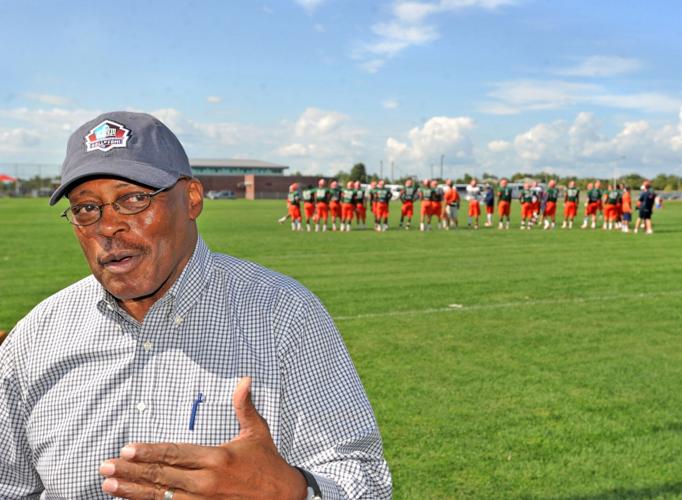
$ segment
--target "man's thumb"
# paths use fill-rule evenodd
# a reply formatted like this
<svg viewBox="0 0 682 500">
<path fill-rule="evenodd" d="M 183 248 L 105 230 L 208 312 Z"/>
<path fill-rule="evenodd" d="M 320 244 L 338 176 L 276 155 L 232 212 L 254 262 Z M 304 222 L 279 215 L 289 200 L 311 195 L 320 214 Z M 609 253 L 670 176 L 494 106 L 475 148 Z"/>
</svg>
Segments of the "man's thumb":
<svg viewBox="0 0 682 500">
<path fill-rule="evenodd" d="M 233 395 L 233 406 L 235 410 L 236 416 L 240 426 L 240 435 L 253 431 L 263 426 L 263 421 L 256 409 L 251 399 L 251 377 L 244 377 L 239 380 Z"/>
</svg>

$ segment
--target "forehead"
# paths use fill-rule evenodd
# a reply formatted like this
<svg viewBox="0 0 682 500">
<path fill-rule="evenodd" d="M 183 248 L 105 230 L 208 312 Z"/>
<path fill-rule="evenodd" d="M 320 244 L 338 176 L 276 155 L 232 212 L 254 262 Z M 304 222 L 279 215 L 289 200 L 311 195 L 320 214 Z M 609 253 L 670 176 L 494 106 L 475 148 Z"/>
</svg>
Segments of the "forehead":
<svg viewBox="0 0 682 500">
<path fill-rule="evenodd" d="M 117 178 L 90 178 L 74 186 L 67 194 L 67 198 L 89 194 L 94 195 L 117 190 L 129 188 L 134 188 L 143 190 L 148 189 L 148 186 L 141 185 L 125 179 Z"/>
</svg>

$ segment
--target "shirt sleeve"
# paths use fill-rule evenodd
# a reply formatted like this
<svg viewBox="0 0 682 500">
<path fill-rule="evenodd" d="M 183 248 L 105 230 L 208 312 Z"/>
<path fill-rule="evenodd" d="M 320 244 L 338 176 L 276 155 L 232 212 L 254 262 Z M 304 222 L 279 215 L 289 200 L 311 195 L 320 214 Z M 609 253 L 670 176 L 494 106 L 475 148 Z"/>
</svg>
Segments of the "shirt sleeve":
<svg viewBox="0 0 682 500">
<path fill-rule="evenodd" d="M 24 498 L 28 499 L 39 498 L 44 488 L 32 460 L 32 454 L 26 432 L 28 414 L 21 391 L 21 385 L 17 373 L 15 362 L 16 336 L 18 332 L 13 331 L 0 348 L 0 498 Z"/>
<path fill-rule="evenodd" d="M 361 382 L 339 333 L 329 315 L 317 299 L 311 298 L 311 302 L 303 307 L 291 326 L 291 333 L 296 339 L 291 345 L 283 360 L 284 382 L 282 407 L 282 452 L 289 463 L 306 469 L 315 475 L 325 499 L 390 499 L 392 494 L 391 476 L 383 455 L 383 449 L 377 423 Z"/>
</svg>

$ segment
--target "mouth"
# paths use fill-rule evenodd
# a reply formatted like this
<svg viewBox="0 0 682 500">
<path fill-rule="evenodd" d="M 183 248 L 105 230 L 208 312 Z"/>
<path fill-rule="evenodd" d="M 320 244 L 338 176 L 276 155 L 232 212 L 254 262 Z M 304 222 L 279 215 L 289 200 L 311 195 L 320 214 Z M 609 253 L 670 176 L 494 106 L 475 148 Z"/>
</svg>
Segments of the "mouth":
<svg viewBox="0 0 682 500">
<path fill-rule="evenodd" d="M 98 258 L 98 262 L 103 268 L 112 273 L 119 274 L 128 272 L 136 267 L 142 257 L 142 255 L 133 251 L 117 251 Z"/>
</svg>

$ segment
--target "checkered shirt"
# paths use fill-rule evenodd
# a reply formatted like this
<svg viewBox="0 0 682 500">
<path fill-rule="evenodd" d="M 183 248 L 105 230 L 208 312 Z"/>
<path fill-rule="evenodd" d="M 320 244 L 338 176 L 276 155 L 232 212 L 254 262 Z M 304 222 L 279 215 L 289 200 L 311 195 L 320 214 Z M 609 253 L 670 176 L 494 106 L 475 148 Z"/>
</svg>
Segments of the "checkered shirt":
<svg viewBox="0 0 682 500">
<path fill-rule="evenodd" d="M 230 399 L 240 377 L 252 376 L 252 398 L 257 409 L 268 422 L 274 442 L 285 461 L 313 472 L 326 499 L 357 498 L 391 498 L 391 477 L 383 455 L 381 439 L 371 406 L 338 331 L 318 298 L 294 280 L 246 261 L 210 252 L 201 238 L 189 263 L 167 294 L 153 305 L 141 324 L 128 315 L 91 275 L 45 300 L 18 324 L 0 348 L 0 498 L 104 499 L 98 467 L 106 459 L 118 456 L 120 448 L 131 442 L 184 442 L 214 446 L 234 438 L 240 430 Z M 188 429 L 192 406 L 200 392 L 205 401 L 197 406 L 193 431 Z"/>
</svg>

